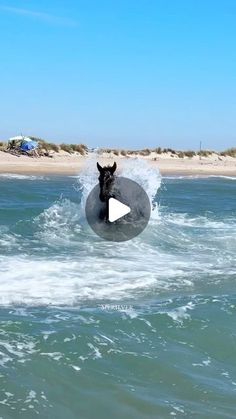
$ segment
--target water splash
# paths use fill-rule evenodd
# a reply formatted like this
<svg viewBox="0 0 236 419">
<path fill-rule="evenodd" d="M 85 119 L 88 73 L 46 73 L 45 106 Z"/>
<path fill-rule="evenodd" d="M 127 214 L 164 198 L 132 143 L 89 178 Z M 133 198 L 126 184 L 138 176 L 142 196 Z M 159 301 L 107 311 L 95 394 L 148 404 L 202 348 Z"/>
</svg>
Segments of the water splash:
<svg viewBox="0 0 236 419">
<path fill-rule="evenodd" d="M 161 176 L 158 168 L 152 166 L 146 161 L 142 159 L 139 158 L 130 160 L 128 159 L 122 163 L 121 175 L 125 177 L 129 178 L 134 181 L 141 185 L 146 192 L 149 197 L 151 203 L 153 203 L 155 199 L 157 193 L 161 185 Z"/>
<path fill-rule="evenodd" d="M 158 169 L 152 166 L 147 162 L 139 158 L 135 159 L 122 159 L 118 164 L 117 175 L 125 177 L 130 179 L 136 182 L 141 185 L 146 192 L 150 200 L 150 202 L 153 207 L 153 212 L 152 216 L 155 218 L 158 214 L 157 205 L 155 201 L 156 195 L 161 185 L 161 177 L 160 173 Z M 82 193 L 81 205 L 84 210 L 85 204 L 89 193 L 98 182 L 98 175 L 96 163 L 100 156 L 96 153 L 93 153 L 87 161 L 85 165 L 81 171 L 78 177 L 78 181 L 79 189 Z"/>
</svg>

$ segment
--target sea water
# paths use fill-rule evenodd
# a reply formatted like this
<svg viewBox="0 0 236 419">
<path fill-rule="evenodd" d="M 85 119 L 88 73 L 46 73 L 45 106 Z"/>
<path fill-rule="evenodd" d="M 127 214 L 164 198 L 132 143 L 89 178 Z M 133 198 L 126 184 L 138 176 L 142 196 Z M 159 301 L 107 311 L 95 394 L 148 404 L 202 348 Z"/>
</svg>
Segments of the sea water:
<svg viewBox="0 0 236 419">
<path fill-rule="evenodd" d="M 140 183 L 148 194 L 153 207 L 152 215 L 149 224 L 143 233 L 134 239 L 123 243 L 106 242 L 94 234 L 87 224 L 84 212 L 86 197 L 98 180 L 94 162 L 90 162 L 77 177 L 47 176 L 0 175 L 0 418 L 7 419 L 25 418 L 82 419 L 133 419 L 182 417 L 191 418 L 236 418 L 236 178 L 218 177 L 161 177 L 158 170 L 140 161 L 128 161 L 118 173 Z"/>
</svg>

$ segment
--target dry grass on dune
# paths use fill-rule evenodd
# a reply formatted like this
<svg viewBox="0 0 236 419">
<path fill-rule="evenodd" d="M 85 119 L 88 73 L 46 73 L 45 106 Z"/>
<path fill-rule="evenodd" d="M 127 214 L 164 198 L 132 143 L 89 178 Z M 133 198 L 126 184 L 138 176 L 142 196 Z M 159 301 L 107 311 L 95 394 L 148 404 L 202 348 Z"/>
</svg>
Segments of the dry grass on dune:
<svg viewBox="0 0 236 419">
<path fill-rule="evenodd" d="M 147 157 L 151 155 L 160 155 L 169 156 L 173 158 L 177 157 L 181 159 L 186 157 L 191 159 L 196 156 L 203 157 L 208 157 L 214 154 L 219 156 L 236 158 L 236 148 L 234 147 L 225 150 L 220 152 L 216 152 L 211 150 L 202 150 L 198 151 L 190 150 L 175 150 L 171 148 L 161 148 L 160 146 L 153 149 L 147 148 L 139 150 L 118 149 L 106 148 L 102 148 L 98 150 L 99 154 L 107 154 L 111 155 L 124 157 L 137 156 Z M 78 153 L 79 155 L 83 156 L 87 154 L 89 149 L 85 144 L 78 144 L 74 143 L 70 144 L 66 143 L 56 144 L 52 142 L 45 141 L 44 139 L 36 137 L 29 137 L 33 140 L 37 141 L 39 145 L 38 151 L 40 155 L 48 155 L 52 152 L 54 153 L 58 153 L 61 151 L 70 154 Z M 7 151 L 8 142 L 0 141 L 0 151 Z M 154 158 L 156 161 L 157 157 Z"/>
<path fill-rule="evenodd" d="M 0 141 L 0 151 L 5 151 L 7 147 L 7 143 L 3 141 Z"/>
<path fill-rule="evenodd" d="M 182 151 L 169 148 L 164 148 L 158 147 L 154 149 L 147 148 L 140 150 L 127 150 L 121 149 L 123 150 L 115 149 L 100 149 L 99 152 L 101 154 L 105 153 L 108 154 L 112 154 L 116 156 L 133 156 L 137 155 L 147 157 L 151 155 L 151 153 L 161 155 L 170 155 L 170 157 L 186 158 L 192 158 L 195 156 L 204 157 L 208 157 L 214 154 L 221 156 L 225 156 L 236 157 L 236 149 L 233 148 L 220 152 L 209 150 L 193 151 L 195 150 L 184 150 Z"/>
<path fill-rule="evenodd" d="M 235 159 L 236 155 L 236 148 L 232 148 L 228 149 L 220 153 L 220 155 L 225 156 L 227 156 L 234 157 Z"/>
</svg>

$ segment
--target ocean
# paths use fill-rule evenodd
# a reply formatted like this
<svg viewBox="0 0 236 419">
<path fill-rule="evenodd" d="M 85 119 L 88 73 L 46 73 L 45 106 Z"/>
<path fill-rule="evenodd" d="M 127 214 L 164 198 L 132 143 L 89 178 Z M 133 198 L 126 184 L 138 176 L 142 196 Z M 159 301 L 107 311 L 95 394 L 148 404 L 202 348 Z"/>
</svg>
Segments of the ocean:
<svg viewBox="0 0 236 419">
<path fill-rule="evenodd" d="M 107 242 L 96 236 L 87 224 L 84 212 L 86 197 L 97 181 L 95 165 L 92 160 L 78 176 L 39 176 L 4 174 L 0 176 L 0 418 L 100 419 L 193 418 L 236 418 L 236 177 L 161 177 L 158 171 L 141 161 L 129 161 L 119 173 L 141 184 L 152 202 L 153 209 L 149 224 L 141 235 L 124 243 Z"/>
</svg>

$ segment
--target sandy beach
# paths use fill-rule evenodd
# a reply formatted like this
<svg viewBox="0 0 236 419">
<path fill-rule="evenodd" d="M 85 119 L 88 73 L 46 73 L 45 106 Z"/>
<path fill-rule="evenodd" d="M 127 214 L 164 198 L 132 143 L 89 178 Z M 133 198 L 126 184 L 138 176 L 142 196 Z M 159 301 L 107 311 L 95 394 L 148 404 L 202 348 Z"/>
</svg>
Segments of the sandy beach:
<svg viewBox="0 0 236 419">
<path fill-rule="evenodd" d="M 146 160 L 150 164 L 159 168 L 161 175 L 203 175 L 201 176 L 215 175 L 236 176 L 236 158 L 214 154 L 208 157 L 203 157 L 195 156 L 191 158 L 187 157 L 182 158 L 176 157 L 171 157 L 170 153 L 166 153 L 159 155 L 156 153 L 152 153 L 148 156 L 143 156 L 139 155 L 127 157 L 119 156 L 103 153 L 98 156 L 99 163 L 104 164 L 110 164 L 116 160 L 121 167 L 124 160 L 138 158 Z M 92 158 L 92 153 L 88 153 L 85 157 L 75 153 L 71 154 L 63 152 L 52 154 L 52 158 L 46 157 L 34 158 L 26 156 L 17 156 L 4 152 L 0 152 L 0 173 L 41 174 L 57 174 L 74 175 L 78 173 L 82 167 L 86 164 L 86 160 Z"/>
</svg>

